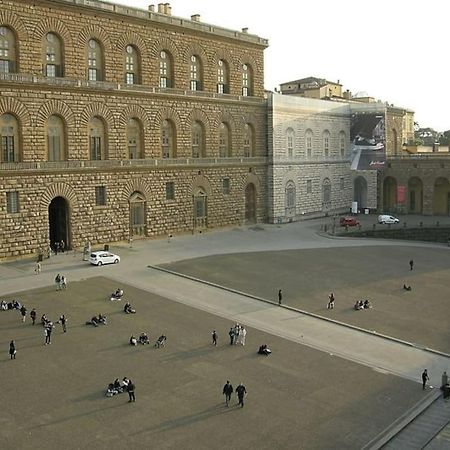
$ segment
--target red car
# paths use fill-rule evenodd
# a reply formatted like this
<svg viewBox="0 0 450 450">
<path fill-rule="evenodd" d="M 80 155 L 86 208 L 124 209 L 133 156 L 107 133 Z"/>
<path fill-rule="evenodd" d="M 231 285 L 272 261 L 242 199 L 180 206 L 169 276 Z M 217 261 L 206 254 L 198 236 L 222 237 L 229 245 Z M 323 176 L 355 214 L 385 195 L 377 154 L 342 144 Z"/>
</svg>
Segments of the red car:
<svg viewBox="0 0 450 450">
<path fill-rule="evenodd" d="M 343 226 L 359 226 L 360 224 L 360 222 L 354 217 L 341 217 L 340 220 L 340 225 Z"/>
</svg>

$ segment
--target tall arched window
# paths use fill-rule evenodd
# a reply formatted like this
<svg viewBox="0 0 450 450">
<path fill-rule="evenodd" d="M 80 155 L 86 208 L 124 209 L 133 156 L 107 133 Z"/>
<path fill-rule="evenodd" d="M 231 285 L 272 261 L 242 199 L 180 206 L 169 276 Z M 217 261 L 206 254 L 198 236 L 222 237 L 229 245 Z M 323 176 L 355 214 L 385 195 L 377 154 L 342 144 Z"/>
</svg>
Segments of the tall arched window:
<svg viewBox="0 0 450 450">
<path fill-rule="evenodd" d="M 141 124 L 137 119 L 131 118 L 128 122 L 126 132 L 127 137 L 128 153 L 128 159 L 143 159 L 144 157 L 143 145 L 142 132 L 142 128 Z"/>
<path fill-rule="evenodd" d="M 20 158 L 19 125 L 17 119 L 13 115 L 9 114 L 4 114 L 0 116 L 0 124 L 1 146 L 1 162 L 18 162 Z"/>
<path fill-rule="evenodd" d="M 324 209 L 329 209 L 331 206 L 331 183 L 328 177 L 323 180 L 322 187 L 322 193 L 323 203 Z"/>
<path fill-rule="evenodd" d="M 159 86 L 163 88 L 169 88 L 173 87 L 172 78 L 172 68 L 171 57 L 169 53 L 164 50 L 160 52 L 159 59 Z"/>
<path fill-rule="evenodd" d="M 192 157 L 195 158 L 205 157 L 205 152 L 204 133 L 202 124 L 198 121 L 196 121 L 192 124 L 191 133 Z"/>
<path fill-rule="evenodd" d="M 252 90 L 252 86 L 253 80 L 252 71 L 251 67 L 247 64 L 243 64 L 242 69 L 242 95 L 245 96 L 249 96 L 253 95 Z"/>
<path fill-rule="evenodd" d="M 327 130 L 325 130 L 323 134 L 323 155 L 326 159 L 327 158 L 330 156 L 330 132 Z"/>
<path fill-rule="evenodd" d="M 146 200 L 144 195 L 140 192 L 134 192 L 130 197 L 129 201 L 130 207 L 130 236 L 146 236 Z"/>
<path fill-rule="evenodd" d="M 245 124 L 244 127 L 244 157 L 252 157 L 254 154 L 254 131 L 251 125 L 249 124 Z"/>
<path fill-rule="evenodd" d="M 292 128 L 288 128 L 286 134 L 286 140 L 287 156 L 289 159 L 293 158 L 294 138 L 294 131 Z"/>
<path fill-rule="evenodd" d="M 12 30 L 4 26 L 0 26 L 0 73 L 14 73 L 18 72 L 18 63 L 16 43 L 16 39 L 15 35 Z"/>
<path fill-rule="evenodd" d="M 344 131 L 340 131 L 339 136 L 339 146 L 341 158 L 344 158 L 346 153 L 346 136 Z"/>
<path fill-rule="evenodd" d="M 229 127 L 226 123 L 222 122 L 219 127 L 219 156 L 223 158 L 226 157 L 231 157 L 232 153 L 231 148 L 231 142 L 230 131 Z"/>
<path fill-rule="evenodd" d="M 48 118 L 46 127 L 47 133 L 47 149 L 48 161 L 62 161 L 66 159 L 66 152 L 65 148 L 66 144 L 65 133 L 65 128 L 63 120 L 57 115 L 53 115 Z"/>
<path fill-rule="evenodd" d="M 63 48 L 61 40 L 56 34 L 49 32 L 44 37 L 43 46 L 45 55 L 43 64 L 44 68 L 44 76 L 49 77 L 61 77 L 64 75 L 63 60 Z"/>
<path fill-rule="evenodd" d="M 192 55 L 190 59 L 190 90 L 197 91 L 202 90 L 202 68 L 200 59 L 197 55 Z"/>
<path fill-rule="evenodd" d="M 90 156 L 90 160 L 101 160 L 106 159 L 106 148 L 105 129 L 103 121 L 99 117 L 94 117 L 89 124 L 89 134 Z"/>
<path fill-rule="evenodd" d="M 125 60 L 125 77 L 124 75 L 125 83 L 128 85 L 140 84 L 140 61 L 139 54 L 135 47 L 131 45 L 127 45 L 125 48 L 125 52 L 124 56 Z"/>
<path fill-rule="evenodd" d="M 225 94 L 229 93 L 229 72 L 227 62 L 221 59 L 217 62 L 217 92 L 221 94 Z"/>
<path fill-rule="evenodd" d="M 87 77 L 89 81 L 104 81 L 103 55 L 103 51 L 101 45 L 98 41 L 94 39 L 90 39 L 88 42 L 87 55 L 87 71 L 88 69 Z"/>
<path fill-rule="evenodd" d="M 291 180 L 287 182 L 285 189 L 285 213 L 287 217 L 291 217 L 295 216 L 296 200 L 296 190 L 295 183 Z"/>
<path fill-rule="evenodd" d="M 305 135 L 306 158 L 311 158 L 313 153 L 313 132 L 309 129 L 307 129 Z"/>
<path fill-rule="evenodd" d="M 162 157 L 165 158 L 176 158 L 176 143 L 175 128 L 172 122 L 168 120 L 164 120 L 161 127 L 161 135 Z"/>
</svg>

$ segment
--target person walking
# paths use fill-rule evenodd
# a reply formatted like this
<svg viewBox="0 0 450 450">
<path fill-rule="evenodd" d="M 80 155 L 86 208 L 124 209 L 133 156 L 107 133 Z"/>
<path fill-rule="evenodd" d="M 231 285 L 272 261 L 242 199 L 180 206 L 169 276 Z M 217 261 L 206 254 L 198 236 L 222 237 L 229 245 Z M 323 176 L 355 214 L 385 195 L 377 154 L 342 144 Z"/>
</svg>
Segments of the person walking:
<svg viewBox="0 0 450 450">
<path fill-rule="evenodd" d="M 240 342 L 242 346 L 245 346 L 245 342 L 247 333 L 247 331 L 244 326 L 242 326 L 240 332 Z"/>
<path fill-rule="evenodd" d="M 67 329 L 66 328 L 67 319 L 65 315 L 63 314 L 62 314 L 59 319 L 59 324 L 60 322 L 64 333 L 66 333 Z"/>
<path fill-rule="evenodd" d="M 62 275 L 60 281 L 60 288 L 61 290 L 65 290 L 67 287 L 67 277 L 64 275 Z"/>
<path fill-rule="evenodd" d="M 423 390 L 427 389 L 426 388 L 426 384 L 428 380 L 429 382 L 429 378 L 428 374 L 427 369 L 424 369 L 423 373 L 422 374 L 422 382 Z"/>
<path fill-rule="evenodd" d="M 449 380 L 448 376 L 446 371 L 444 371 L 441 378 L 441 389 L 448 384 Z"/>
<path fill-rule="evenodd" d="M 53 324 L 50 320 L 45 326 L 44 330 L 45 338 L 45 344 L 43 345 L 50 345 L 51 343 L 51 335 L 53 327 Z"/>
<path fill-rule="evenodd" d="M 129 381 L 126 388 L 129 396 L 129 402 L 134 402 L 136 401 L 135 396 L 135 387 L 134 383 L 130 380 Z"/>
<path fill-rule="evenodd" d="M 60 241 L 60 245 L 59 246 L 62 253 L 66 252 L 65 251 L 65 241 L 63 239 Z"/>
<path fill-rule="evenodd" d="M 39 262 L 36 263 L 35 270 L 36 275 L 39 275 L 41 272 L 41 262 L 37 261 Z"/>
<path fill-rule="evenodd" d="M 231 384 L 229 380 L 227 380 L 227 381 L 223 388 L 223 395 L 225 395 L 226 406 L 228 407 L 231 400 L 231 396 L 234 390 L 233 391 L 233 387 Z"/>
<path fill-rule="evenodd" d="M 234 329 L 235 328 L 231 327 L 229 333 L 228 332 L 230 340 L 230 345 L 233 345 L 234 343 L 235 334 Z"/>
<path fill-rule="evenodd" d="M 58 291 L 59 290 L 61 289 L 61 275 L 58 273 L 55 278 L 54 280 Z"/>
<path fill-rule="evenodd" d="M 36 310 L 33 308 L 30 313 L 30 317 L 32 321 L 32 325 L 35 325 L 36 318 L 37 316 Z"/>
<path fill-rule="evenodd" d="M 9 347 L 10 360 L 11 359 L 16 359 L 16 349 L 14 340 L 11 340 Z"/>
<path fill-rule="evenodd" d="M 236 391 L 238 398 L 238 404 L 242 406 L 241 407 L 242 409 L 244 406 L 244 398 L 247 393 L 246 389 L 242 382 L 241 382 L 236 389 Z"/>
<path fill-rule="evenodd" d="M 214 346 L 217 346 L 218 340 L 218 335 L 216 331 L 214 330 L 212 333 L 212 342 Z"/>
<path fill-rule="evenodd" d="M 24 323 L 26 319 L 27 310 L 25 306 L 23 304 L 20 309 L 20 312 L 22 316 L 22 322 Z"/>
<path fill-rule="evenodd" d="M 282 304 L 282 291 L 283 290 L 279 289 L 278 294 L 278 303 L 280 307 Z"/>
<path fill-rule="evenodd" d="M 409 262 L 410 270 L 412 271 L 414 267 L 414 261 L 411 259 Z"/>
<path fill-rule="evenodd" d="M 335 297 L 333 292 L 331 292 L 328 297 L 329 299 L 327 306 L 327 309 L 334 309 L 334 307 Z"/>
</svg>

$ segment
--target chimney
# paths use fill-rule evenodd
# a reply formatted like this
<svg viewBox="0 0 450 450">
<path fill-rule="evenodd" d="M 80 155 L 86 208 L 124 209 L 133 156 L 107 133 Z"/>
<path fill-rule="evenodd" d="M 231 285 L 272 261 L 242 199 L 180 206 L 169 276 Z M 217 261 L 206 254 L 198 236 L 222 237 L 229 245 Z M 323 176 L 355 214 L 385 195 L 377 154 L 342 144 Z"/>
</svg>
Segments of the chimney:
<svg viewBox="0 0 450 450">
<path fill-rule="evenodd" d="M 247 34 L 248 32 L 248 27 L 244 27 L 246 28 L 242 28 L 242 33 L 243 33 Z"/>
<path fill-rule="evenodd" d="M 155 10 L 155 6 L 154 4 L 150 4 L 148 7 L 149 12 L 153 13 Z"/>
<path fill-rule="evenodd" d="M 191 20 L 195 22 L 200 22 L 200 14 L 193 14 L 195 15 L 191 15 Z"/>
<path fill-rule="evenodd" d="M 166 6 L 162 3 L 159 3 L 158 6 L 158 13 L 163 14 L 164 14 L 164 6 Z"/>
<path fill-rule="evenodd" d="M 171 14 L 171 8 L 170 3 L 165 3 L 164 6 L 164 10 L 165 14 L 170 16 Z"/>
</svg>

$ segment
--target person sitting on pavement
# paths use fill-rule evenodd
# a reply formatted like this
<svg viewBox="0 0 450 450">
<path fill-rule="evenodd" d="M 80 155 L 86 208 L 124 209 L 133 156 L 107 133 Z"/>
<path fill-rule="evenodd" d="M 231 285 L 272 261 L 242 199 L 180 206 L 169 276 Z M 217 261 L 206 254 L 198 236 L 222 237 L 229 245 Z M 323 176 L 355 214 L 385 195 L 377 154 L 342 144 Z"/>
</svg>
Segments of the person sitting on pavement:
<svg viewBox="0 0 450 450">
<path fill-rule="evenodd" d="M 259 347 L 258 354 L 265 355 L 267 356 L 271 354 L 272 353 L 270 349 L 268 348 L 266 344 L 264 344 Z"/>
<path fill-rule="evenodd" d="M 404 284 L 403 287 L 403 289 L 407 291 L 411 291 L 412 290 L 410 285 L 408 285 Z"/>
<path fill-rule="evenodd" d="M 106 325 L 107 323 L 107 317 L 105 315 L 99 314 L 98 317 L 98 322 L 99 324 L 103 324 Z"/>
<path fill-rule="evenodd" d="M 165 346 L 165 341 L 166 343 L 167 337 L 165 335 L 161 335 L 157 340 L 155 343 L 155 347 L 160 348 Z"/>
<path fill-rule="evenodd" d="M 373 307 L 372 306 L 369 300 L 366 299 L 363 304 L 363 308 L 365 309 L 369 309 Z"/>
<path fill-rule="evenodd" d="M 116 300 L 121 300 L 123 296 L 124 293 L 122 289 L 118 288 L 116 291 L 111 294 L 110 299 L 111 301 Z"/>
<path fill-rule="evenodd" d="M 136 310 L 132 308 L 131 304 L 128 302 L 126 302 L 123 309 L 126 314 L 132 314 L 136 313 Z"/>
<path fill-rule="evenodd" d="M 359 300 L 355 303 L 354 308 L 356 310 L 360 310 L 364 309 L 363 301 L 361 300 Z"/>
<path fill-rule="evenodd" d="M 0 304 L 1 311 L 2 310 L 6 310 L 8 309 L 8 305 L 6 301 L 2 300 Z"/>
<path fill-rule="evenodd" d="M 131 335 L 131 336 L 129 340 L 129 344 L 135 346 L 137 345 L 137 339 L 133 336 L 135 335 Z"/>
<path fill-rule="evenodd" d="M 144 332 L 142 332 L 139 337 L 139 343 L 143 345 L 148 344 L 150 343 L 148 335 Z"/>
</svg>

